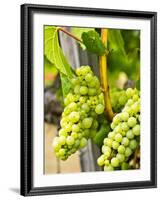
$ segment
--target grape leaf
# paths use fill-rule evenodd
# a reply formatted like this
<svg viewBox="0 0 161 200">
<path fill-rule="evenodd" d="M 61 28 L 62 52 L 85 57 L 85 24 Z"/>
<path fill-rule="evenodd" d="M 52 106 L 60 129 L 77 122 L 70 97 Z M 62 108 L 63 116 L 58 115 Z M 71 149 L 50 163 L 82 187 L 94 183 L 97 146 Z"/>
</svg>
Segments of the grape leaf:
<svg viewBox="0 0 161 200">
<path fill-rule="evenodd" d="M 81 37 L 83 33 L 83 32 L 87 32 L 93 30 L 94 32 L 94 28 L 86 28 L 72 27 L 71 29 L 71 33 L 76 36 L 76 37 L 81 38 Z M 79 42 L 79 43 L 83 50 L 87 49 L 86 48 L 86 47 L 83 43 Z"/>
<path fill-rule="evenodd" d="M 50 62 L 53 63 L 59 72 L 71 78 L 73 74 L 71 67 L 67 61 L 59 45 L 58 36 L 58 28 L 53 27 L 49 26 L 50 27 L 45 27 L 45 55 Z"/>
<path fill-rule="evenodd" d="M 60 74 L 61 82 L 63 96 L 65 99 L 66 96 L 69 92 L 71 87 L 71 83 L 69 79 L 67 78 L 68 77 L 62 74 Z"/>
<path fill-rule="evenodd" d="M 107 122 L 107 124 L 102 124 L 99 130 L 93 140 L 95 144 L 99 147 L 101 147 L 103 143 L 104 138 L 107 137 L 108 134 L 110 130 L 110 126 Z"/>
<path fill-rule="evenodd" d="M 82 34 L 82 38 L 84 45 L 85 45 L 87 50 L 92 53 L 94 53 L 98 55 L 103 55 L 106 51 L 106 49 L 99 35 L 96 31 L 87 31 L 89 32 L 85 32 Z"/>
<path fill-rule="evenodd" d="M 54 34 L 57 32 L 57 28 L 53 26 L 45 26 L 44 33 L 44 43 L 45 51 L 44 53 L 46 57 L 50 62 L 54 64 L 54 60 L 53 55 L 54 54 L 53 47 Z"/>
<path fill-rule="evenodd" d="M 56 71 L 56 68 L 54 64 L 49 61 L 46 57 L 45 55 L 44 58 L 44 65 L 45 69 L 51 69 L 55 71 Z"/>
</svg>

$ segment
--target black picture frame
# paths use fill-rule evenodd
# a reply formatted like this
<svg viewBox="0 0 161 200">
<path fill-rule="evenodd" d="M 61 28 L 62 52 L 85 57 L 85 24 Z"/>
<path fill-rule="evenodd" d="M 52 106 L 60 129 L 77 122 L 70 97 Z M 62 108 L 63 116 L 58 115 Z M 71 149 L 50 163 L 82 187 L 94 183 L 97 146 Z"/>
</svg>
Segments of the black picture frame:
<svg viewBox="0 0 161 200">
<path fill-rule="evenodd" d="M 148 188 L 152 188 L 157 187 L 157 118 L 157 50 L 157 12 L 138 11 L 120 10 L 103 9 L 91 8 L 69 7 L 58 6 L 40 5 L 25 4 L 21 6 L 21 184 L 21 188 L 20 193 L 24 196 L 40 195 L 59 194 L 67 193 L 88 192 L 115 190 Z M 126 18 L 149 19 L 151 27 L 151 72 L 150 76 L 151 84 L 151 109 L 150 107 L 151 115 L 151 138 L 150 144 L 151 150 L 151 156 L 150 160 L 151 162 L 150 170 L 151 174 L 150 181 L 146 181 L 113 183 L 91 184 L 64 186 L 36 187 L 33 186 L 33 72 L 32 68 L 33 54 L 32 42 L 33 20 L 33 15 L 35 12 L 44 13 L 63 13 L 71 15 L 107 16 L 114 17 Z"/>
</svg>

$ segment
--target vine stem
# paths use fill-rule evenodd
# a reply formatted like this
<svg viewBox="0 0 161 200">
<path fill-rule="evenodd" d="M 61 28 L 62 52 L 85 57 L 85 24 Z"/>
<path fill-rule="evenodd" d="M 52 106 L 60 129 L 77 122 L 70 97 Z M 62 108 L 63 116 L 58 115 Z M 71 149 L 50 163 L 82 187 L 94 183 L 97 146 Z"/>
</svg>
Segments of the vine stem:
<svg viewBox="0 0 161 200">
<path fill-rule="evenodd" d="M 61 31 L 65 33 L 66 34 L 79 42 L 83 43 L 82 40 L 71 33 L 64 29 L 60 27 L 59 26 L 58 31 Z"/>
<path fill-rule="evenodd" d="M 108 55 L 104 54 L 99 57 L 99 68 L 101 84 L 102 90 L 104 94 L 105 107 L 105 111 L 107 116 L 107 118 L 109 121 L 113 121 L 112 120 L 114 116 L 114 114 L 112 108 L 109 92 L 109 87 L 108 76 L 108 72 L 107 68 L 108 70 L 107 61 L 107 56 Z M 108 29 L 106 29 L 102 28 L 101 31 L 101 37 L 102 41 L 105 46 L 106 47 L 107 47 L 108 33 Z"/>
</svg>

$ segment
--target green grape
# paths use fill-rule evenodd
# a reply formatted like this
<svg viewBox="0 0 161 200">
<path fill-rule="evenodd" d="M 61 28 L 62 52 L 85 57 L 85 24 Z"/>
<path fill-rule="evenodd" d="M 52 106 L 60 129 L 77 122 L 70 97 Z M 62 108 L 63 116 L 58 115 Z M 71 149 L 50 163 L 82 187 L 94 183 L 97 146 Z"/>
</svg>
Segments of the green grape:
<svg viewBox="0 0 161 200">
<path fill-rule="evenodd" d="M 68 136 L 66 140 L 67 145 L 71 145 L 70 146 L 74 144 L 75 142 L 74 137 L 70 136 Z"/>
<path fill-rule="evenodd" d="M 73 124 L 72 127 L 72 131 L 75 132 L 79 132 L 80 128 L 78 124 Z"/>
<path fill-rule="evenodd" d="M 60 129 L 59 132 L 59 136 L 65 136 L 66 138 L 67 134 L 67 131 L 66 133 L 65 129 Z"/>
<path fill-rule="evenodd" d="M 97 164 L 100 166 L 103 166 L 104 164 L 104 155 L 100 156 L 97 160 Z"/>
<path fill-rule="evenodd" d="M 129 115 L 127 112 L 122 112 L 120 116 L 121 120 L 124 121 L 128 121 Z"/>
<path fill-rule="evenodd" d="M 137 141 L 134 139 L 130 141 L 129 146 L 132 150 L 135 150 L 137 146 Z"/>
<path fill-rule="evenodd" d="M 116 150 L 117 150 L 119 146 L 119 142 L 115 141 L 113 141 L 112 144 L 112 148 Z"/>
<path fill-rule="evenodd" d="M 104 171 L 113 171 L 114 169 L 112 165 L 108 165 L 110 166 L 104 166 Z"/>
<path fill-rule="evenodd" d="M 129 139 L 133 139 L 134 137 L 133 131 L 132 130 L 128 130 L 126 134 L 126 137 Z"/>
<path fill-rule="evenodd" d="M 104 106 L 102 104 L 98 104 L 95 109 L 95 112 L 98 114 L 102 114 L 104 111 Z"/>
<path fill-rule="evenodd" d="M 87 75 L 86 73 L 85 79 L 88 83 L 92 81 L 93 77 L 92 74 L 88 73 Z"/>
<path fill-rule="evenodd" d="M 121 164 L 121 169 L 124 170 L 128 170 L 130 168 L 128 163 L 124 162 Z"/>
<path fill-rule="evenodd" d="M 134 135 L 137 136 L 141 135 L 140 134 L 140 125 L 138 124 L 134 126 L 132 130 Z"/>
<path fill-rule="evenodd" d="M 115 141 L 117 142 L 121 142 L 122 140 L 122 135 L 119 133 L 118 132 L 115 136 Z"/>
<path fill-rule="evenodd" d="M 76 85 L 74 88 L 74 92 L 75 94 L 79 94 L 80 92 L 80 85 Z"/>
<path fill-rule="evenodd" d="M 117 114 L 113 119 L 113 123 L 116 125 L 118 125 L 120 122 L 120 115 Z"/>
<path fill-rule="evenodd" d="M 75 123 L 79 121 L 80 117 L 80 116 L 79 112 L 76 112 L 74 111 L 70 113 L 69 118 L 71 122 Z"/>
<path fill-rule="evenodd" d="M 90 110 L 90 108 L 87 103 L 85 103 L 82 105 L 82 109 L 86 112 L 88 113 Z"/>
<path fill-rule="evenodd" d="M 128 157 L 132 154 L 132 152 L 131 148 L 127 147 L 125 150 L 125 156 Z"/>
<path fill-rule="evenodd" d="M 118 148 L 118 153 L 123 154 L 125 153 L 125 147 L 122 145 L 121 144 Z"/>
<path fill-rule="evenodd" d="M 68 108 L 71 110 L 69 111 L 73 111 L 77 110 L 77 104 L 75 102 L 71 102 L 68 106 Z"/>
<path fill-rule="evenodd" d="M 82 126 L 85 128 L 90 128 L 92 124 L 93 118 L 89 117 L 91 118 L 84 118 L 82 122 Z"/>
<path fill-rule="evenodd" d="M 102 152 L 105 154 L 107 152 L 111 153 L 111 148 L 107 146 L 103 145 L 102 148 Z"/>
<path fill-rule="evenodd" d="M 114 157 L 114 158 L 111 159 L 111 165 L 114 167 L 118 167 L 119 165 L 119 159 Z"/>
<path fill-rule="evenodd" d="M 71 135 L 74 139 L 77 139 L 78 137 L 78 133 L 76 132 L 72 132 Z"/>
<path fill-rule="evenodd" d="M 135 126 L 137 122 L 135 117 L 131 117 L 127 120 L 129 121 L 127 122 L 129 127 L 134 127 Z"/>
<path fill-rule="evenodd" d="M 110 161 L 109 160 L 105 160 L 104 163 L 105 166 L 109 166 L 110 165 Z"/>
<path fill-rule="evenodd" d="M 115 132 L 109 132 L 108 136 L 110 139 L 114 139 L 115 135 Z"/>
<path fill-rule="evenodd" d="M 110 147 L 112 147 L 112 144 L 113 140 L 109 138 L 105 138 L 104 140 L 104 144 Z"/>
<path fill-rule="evenodd" d="M 126 94 L 128 98 L 131 98 L 134 94 L 134 90 L 132 88 L 128 88 L 126 91 Z"/>
<path fill-rule="evenodd" d="M 87 139 L 83 137 L 80 141 L 80 146 L 78 147 L 83 148 L 87 145 Z"/>
<path fill-rule="evenodd" d="M 125 158 L 124 154 L 118 153 L 117 153 L 116 157 L 119 161 L 119 163 L 122 163 L 125 159 Z"/>
<path fill-rule="evenodd" d="M 61 148 L 58 153 L 60 157 L 61 156 L 64 156 L 66 152 L 65 153 L 65 149 Z"/>
<path fill-rule="evenodd" d="M 85 86 L 81 86 L 79 91 L 81 95 L 86 95 L 88 92 L 88 88 Z"/>
<path fill-rule="evenodd" d="M 123 137 L 122 141 L 122 145 L 127 146 L 129 145 L 129 139 L 127 137 Z"/>
<path fill-rule="evenodd" d="M 93 96 L 96 95 L 97 92 L 95 88 L 89 88 L 88 90 L 88 94 L 89 96 Z"/>
<path fill-rule="evenodd" d="M 122 130 L 124 131 L 128 131 L 129 129 L 129 127 L 127 123 L 125 122 L 124 121 L 121 125 Z"/>
<path fill-rule="evenodd" d="M 60 145 L 64 145 L 66 141 L 66 137 L 64 136 L 60 136 L 58 139 L 58 141 Z"/>
</svg>

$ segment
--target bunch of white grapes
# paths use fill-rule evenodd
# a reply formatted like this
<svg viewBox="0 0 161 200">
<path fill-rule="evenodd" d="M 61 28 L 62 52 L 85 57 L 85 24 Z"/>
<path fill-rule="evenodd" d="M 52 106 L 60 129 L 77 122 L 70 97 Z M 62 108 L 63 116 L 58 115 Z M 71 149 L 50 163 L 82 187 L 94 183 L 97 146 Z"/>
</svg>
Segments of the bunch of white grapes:
<svg viewBox="0 0 161 200">
<path fill-rule="evenodd" d="M 108 136 L 104 139 L 102 149 L 102 154 L 97 160 L 98 165 L 104 167 L 104 171 L 110 171 L 120 169 L 125 170 L 123 169 L 128 169 L 129 165 L 128 166 L 130 156 L 134 153 L 136 149 L 139 145 L 140 139 L 140 92 L 136 89 L 128 88 L 125 93 L 126 93 L 126 103 L 124 107 L 120 113 L 116 114 L 112 121 L 111 126 L 112 131 L 108 133 Z M 123 95 L 122 98 L 123 100 Z"/>
<path fill-rule="evenodd" d="M 116 88 L 112 88 L 110 91 L 110 95 L 112 107 L 113 111 L 116 113 L 120 112 L 126 103 L 128 99 L 127 94 L 126 96 L 126 92 L 127 91 Z"/>
<path fill-rule="evenodd" d="M 66 160 L 70 155 L 74 153 L 80 148 L 84 148 L 87 144 L 88 138 L 92 138 L 96 135 L 99 124 L 97 119 L 104 111 L 104 97 L 101 91 L 100 87 L 100 83 L 97 77 L 93 73 L 89 66 L 82 66 L 76 70 L 76 76 L 71 80 L 72 86 L 70 91 L 64 100 L 64 104 L 65 106 L 60 123 L 61 127 L 59 131 L 59 136 L 55 137 L 53 143 L 53 147 L 57 157 L 62 160 Z"/>
</svg>

